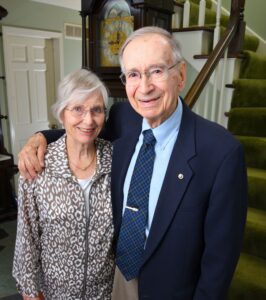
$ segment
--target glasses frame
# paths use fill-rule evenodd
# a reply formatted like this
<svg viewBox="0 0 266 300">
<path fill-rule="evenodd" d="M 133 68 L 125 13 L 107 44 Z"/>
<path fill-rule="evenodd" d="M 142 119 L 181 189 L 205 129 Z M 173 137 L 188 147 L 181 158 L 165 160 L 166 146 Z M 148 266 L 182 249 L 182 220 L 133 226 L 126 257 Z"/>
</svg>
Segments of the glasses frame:
<svg viewBox="0 0 266 300">
<path fill-rule="evenodd" d="M 75 112 L 74 113 L 74 108 L 76 107 L 71 108 L 71 109 L 66 107 L 65 110 L 67 110 L 71 112 L 74 117 L 78 118 L 83 119 L 87 116 L 88 112 L 90 112 L 90 115 L 94 117 L 97 117 L 103 114 L 105 115 L 107 111 L 108 110 L 104 107 L 102 112 L 101 113 L 97 113 L 94 111 L 92 111 L 96 108 L 94 107 L 93 107 L 89 109 L 84 110 L 79 116 L 79 113 Z"/>
<path fill-rule="evenodd" d="M 140 75 L 139 82 L 135 84 L 132 84 L 133 86 L 136 85 L 136 86 L 139 85 L 140 81 L 142 77 L 142 75 L 145 75 L 148 79 L 150 78 L 150 74 L 148 70 L 147 70 L 143 72 L 135 71 L 138 72 Z M 169 67 L 165 66 L 167 68 L 165 69 L 167 72 L 167 77 L 163 80 L 166 80 L 168 77 L 168 71 L 169 71 L 181 63 L 181 61 L 179 61 Z M 126 85 L 127 83 L 126 78 L 126 74 L 123 72 L 122 72 L 119 77 L 123 85 Z"/>
</svg>

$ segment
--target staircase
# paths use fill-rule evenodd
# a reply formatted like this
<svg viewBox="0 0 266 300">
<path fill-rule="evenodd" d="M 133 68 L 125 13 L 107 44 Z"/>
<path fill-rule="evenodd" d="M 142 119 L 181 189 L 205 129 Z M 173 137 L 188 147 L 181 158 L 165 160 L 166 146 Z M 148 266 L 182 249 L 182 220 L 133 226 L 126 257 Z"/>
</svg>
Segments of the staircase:
<svg viewBox="0 0 266 300">
<path fill-rule="evenodd" d="M 249 204 L 246 228 L 244 237 L 243 246 L 240 259 L 229 291 L 228 300 L 262 300 L 266 299 L 266 55 L 261 55 L 256 52 L 259 43 L 258 39 L 253 36 L 245 35 L 244 50 L 241 54 L 240 69 L 238 78 L 231 82 L 227 82 L 227 89 L 231 90 L 232 99 L 229 112 L 227 113 L 228 119 L 228 128 L 243 145 L 245 150 L 245 154 L 248 171 L 249 193 Z M 194 27 L 198 25 L 199 5 L 200 0 L 194 0 L 190 2 L 190 11 L 189 26 Z M 213 11 L 211 0 L 207 0 L 205 14 L 205 26 L 207 22 L 209 28 L 213 28 L 215 23 L 215 11 Z M 228 21 L 227 16 L 221 15 L 221 35 Z M 177 0 L 179 11 L 185 1 Z"/>
</svg>

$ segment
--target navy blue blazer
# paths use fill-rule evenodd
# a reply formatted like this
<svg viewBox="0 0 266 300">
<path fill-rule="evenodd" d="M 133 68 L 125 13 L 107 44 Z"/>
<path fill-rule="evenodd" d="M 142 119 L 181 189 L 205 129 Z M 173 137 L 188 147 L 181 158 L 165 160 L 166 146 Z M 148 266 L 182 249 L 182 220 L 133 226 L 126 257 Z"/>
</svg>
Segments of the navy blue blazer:
<svg viewBox="0 0 266 300">
<path fill-rule="evenodd" d="M 172 153 L 160 194 L 146 245 L 143 264 L 138 278 L 139 288 L 139 299 L 162 300 L 178 299 L 183 300 L 224 300 L 239 257 L 246 217 L 247 203 L 247 177 L 242 146 L 226 129 L 197 115 L 184 105 L 183 114 L 179 134 Z M 115 237 L 118 237 L 122 218 L 123 190 L 124 179 L 141 130 L 142 118 L 133 111 L 129 104 L 125 103 L 113 107 L 107 128 L 119 136 L 113 136 L 114 142 L 114 148 L 112 168 L 112 195 L 115 231 Z"/>
<path fill-rule="evenodd" d="M 247 179 L 242 146 L 226 129 L 195 114 L 184 104 L 183 114 L 178 137 L 173 150 L 159 197 L 151 228 L 146 245 L 143 264 L 138 278 L 139 290 L 139 299 L 162 300 L 224 300 L 239 257 L 246 217 L 247 203 Z M 123 187 L 125 176 L 141 130 L 142 119 L 131 107 L 128 103 L 120 103 L 112 107 L 106 126 L 102 133 L 102 137 L 114 141 L 114 148 L 112 168 L 112 196 L 115 231 L 115 239 L 117 239 L 122 219 Z"/>
</svg>

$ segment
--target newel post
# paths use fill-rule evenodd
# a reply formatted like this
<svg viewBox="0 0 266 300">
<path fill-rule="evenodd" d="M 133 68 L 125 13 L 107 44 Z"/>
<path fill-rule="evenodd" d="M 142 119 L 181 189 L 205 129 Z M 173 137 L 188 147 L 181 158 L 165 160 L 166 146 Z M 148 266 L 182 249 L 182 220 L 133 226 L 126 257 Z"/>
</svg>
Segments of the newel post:
<svg viewBox="0 0 266 300">
<path fill-rule="evenodd" d="M 229 54 L 237 54 L 241 51 L 243 50 L 244 37 L 245 33 L 245 26 L 246 24 L 244 20 L 244 12 L 245 0 L 232 0 L 231 5 L 231 14 L 233 14 L 237 12 L 238 18 L 238 23 L 237 30 L 234 37 L 231 42 L 228 49 Z"/>
</svg>

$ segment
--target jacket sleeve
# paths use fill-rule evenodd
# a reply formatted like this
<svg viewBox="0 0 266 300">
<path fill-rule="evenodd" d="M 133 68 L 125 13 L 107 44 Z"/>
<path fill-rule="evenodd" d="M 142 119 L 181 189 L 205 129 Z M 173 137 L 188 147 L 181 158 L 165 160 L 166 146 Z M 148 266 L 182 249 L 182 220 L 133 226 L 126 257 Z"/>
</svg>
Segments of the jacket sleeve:
<svg viewBox="0 0 266 300">
<path fill-rule="evenodd" d="M 111 107 L 107 121 L 100 135 L 103 138 L 112 142 L 122 137 L 127 134 L 128 134 L 132 131 L 139 130 L 141 129 L 142 121 L 142 117 L 134 111 L 129 102 L 117 102 Z"/>
<path fill-rule="evenodd" d="M 52 129 L 48 130 L 44 130 L 40 132 L 45 136 L 46 139 L 48 144 L 49 144 L 59 139 L 65 132 L 65 130 L 63 129 Z"/>
<path fill-rule="evenodd" d="M 240 254 L 246 218 L 247 208 L 247 177 L 242 146 L 238 144 L 224 159 L 221 164 L 216 177 L 210 197 L 209 206 L 205 220 L 204 231 L 205 248 L 201 262 L 201 274 L 194 295 L 193 300 L 224 300 L 234 273 Z"/>
<path fill-rule="evenodd" d="M 19 179 L 18 198 L 18 207 L 17 230 L 15 249 L 13 264 L 13 276 L 16 280 L 18 291 L 25 294 L 30 297 L 37 297 L 38 293 L 40 290 L 40 248 L 40 237 L 39 216 L 34 193 L 35 181 L 29 182 L 20 177 Z"/>
</svg>

